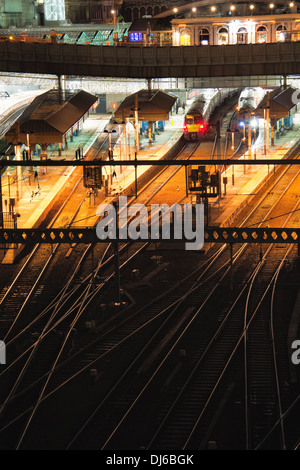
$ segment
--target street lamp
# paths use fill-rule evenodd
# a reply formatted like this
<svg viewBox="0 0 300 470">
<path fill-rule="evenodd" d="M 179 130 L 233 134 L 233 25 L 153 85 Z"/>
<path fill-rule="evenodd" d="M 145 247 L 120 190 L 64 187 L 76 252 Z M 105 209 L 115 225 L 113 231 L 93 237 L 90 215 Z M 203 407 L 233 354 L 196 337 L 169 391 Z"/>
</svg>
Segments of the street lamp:
<svg viewBox="0 0 300 470">
<path fill-rule="evenodd" d="M 113 155 L 111 139 L 111 135 L 112 133 L 116 133 L 116 131 L 117 130 L 113 129 L 110 131 L 109 131 L 106 129 L 102 132 L 107 133 L 108 133 L 109 137 L 109 149 L 108 154 L 109 160 L 113 160 Z M 111 171 L 112 168 L 110 164 L 109 169 L 110 167 L 110 181 L 112 184 L 112 179 L 113 175 Z"/>
<path fill-rule="evenodd" d="M 113 16 L 114 28 L 114 32 L 116 29 L 116 12 L 113 8 L 111 11 L 111 13 Z"/>
<path fill-rule="evenodd" d="M 104 133 L 108 133 L 109 137 L 109 153 L 108 155 L 110 160 L 114 159 L 113 158 L 112 144 L 111 139 L 111 135 L 112 133 L 116 133 L 116 131 L 117 130 L 113 129 L 110 131 L 109 132 L 106 128 L 104 131 Z"/>
<path fill-rule="evenodd" d="M 246 136 L 245 132 L 246 130 L 246 126 L 244 121 L 242 121 L 239 123 L 240 127 L 243 127 L 243 136 L 242 140 L 244 143 L 244 158 L 245 160 L 246 146 Z M 244 174 L 245 172 L 245 164 L 244 166 Z"/>
</svg>

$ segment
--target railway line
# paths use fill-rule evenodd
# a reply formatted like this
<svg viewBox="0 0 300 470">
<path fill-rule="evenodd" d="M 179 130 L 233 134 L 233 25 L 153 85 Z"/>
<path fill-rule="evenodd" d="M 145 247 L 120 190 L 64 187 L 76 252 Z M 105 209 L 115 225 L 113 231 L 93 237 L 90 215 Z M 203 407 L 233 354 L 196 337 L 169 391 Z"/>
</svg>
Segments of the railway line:
<svg viewBox="0 0 300 470">
<path fill-rule="evenodd" d="M 128 402 L 123 393 L 123 399 L 117 401 L 117 397 L 121 396 L 121 390 L 111 397 L 110 406 L 103 406 L 103 410 L 97 410 L 98 416 L 93 415 L 92 424 L 89 422 L 92 427 L 99 429 L 99 434 L 93 441 L 90 448 L 95 448 L 112 449 L 123 445 L 127 448 L 125 443 L 127 442 L 128 430 L 127 425 L 131 430 L 131 436 L 128 442 L 128 448 L 144 448 L 145 442 L 141 442 L 141 426 L 134 425 L 136 420 L 143 416 L 143 422 L 147 423 L 147 431 L 145 430 L 146 436 L 150 427 L 149 423 L 152 423 L 150 416 L 154 411 L 151 406 L 148 414 L 149 403 L 158 403 L 162 401 L 162 390 L 169 387 L 172 380 L 176 380 L 173 388 L 179 387 L 176 378 L 179 368 L 182 371 L 183 366 L 178 356 L 178 350 L 185 351 L 191 348 L 191 344 L 199 346 L 200 345 L 204 329 L 207 333 L 209 318 L 211 321 L 212 311 L 212 306 L 209 312 L 205 312 L 203 319 L 199 313 L 207 303 L 207 295 L 201 305 L 198 297 L 198 299 L 184 305 L 186 310 L 188 310 L 187 306 L 193 307 L 200 304 L 201 306 L 190 322 L 193 327 L 186 330 L 190 330 L 188 338 L 183 339 L 183 344 L 177 345 L 178 340 L 168 348 L 159 364 L 154 366 L 152 370 L 153 374 L 143 389 L 140 384 L 140 394 L 134 394 L 131 389 L 133 382 L 139 383 L 138 379 L 131 376 L 126 383 L 122 382 L 118 384 L 122 390 L 127 390 Z M 208 347 L 215 349 L 214 354 L 208 354 L 209 349 L 194 353 L 196 358 L 192 360 L 196 363 L 195 368 L 191 374 L 191 378 L 195 375 L 199 365 L 196 359 L 198 357 L 206 359 L 207 363 L 201 366 L 201 376 L 196 379 L 192 387 L 190 381 L 184 384 L 183 389 L 186 394 L 184 400 L 179 392 L 178 398 L 174 400 L 175 391 L 169 391 L 168 399 L 173 401 L 172 405 L 169 404 L 172 413 L 165 415 L 168 424 L 166 432 L 166 422 L 161 418 L 164 425 L 155 435 L 155 441 L 153 437 L 146 449 L 172 449 L 185 448 L 192 439 L 192 435 L 194 431 L 192 425 L 192 434 L 188 436 L 186 443 L 183 442 L 183 434 L 184 426 L 188 427 L 188 421 L 191 430 L 191 424 L 189 420 L 194 421 L 197 414 L 193 407 L 199 407 L 199 403 L 200 391 L 206 388 L 206 395 L 208 393 L 207 404 L 203 404 L 204 411 L 200 414 L 200 418 L 202 419 L 213 396 L 217 388 L 214 384 L 218 384 L 218 377 L 222 377 L 226 372 L 228 366 L 227 362 L 220 373 L 220 364 L 232 351 L 232 347 L 233 339 L 235 338 L 234 353 L 244 337 L 243 315 L 240 309 L 235 310 L 234 317 L 232 313 L 233 308 L 229 308 L 230 316 L 225 314 L 227 306 L 223 307 L 223 313 L 219 316 L 222 318 L 214 318 L 215 323 L 211 327 L 222 322 L 217 332 L 210 337 L 213 339 L 205 338 L 208 343 Z M 240 260 L 241 267 L 245 265 L 245 259 L 252 261 L 252 271 L 248 276 L 249 280 L 243 285 L 241 292 L 237 295 L 236 301 L 230 300 L 234 307 L 241 301 L 241 296 L 245 302 L 245 296 L 249 287 L 254 280 L 265 264 L 265 260 L 260 260 L 260 253 L 252 254 L 246 253 Z M 267 261 L 271 264 L 271 269 L 268 276 L 263 275 L 264 290 L 263 291 L 254 304 L 259 305 L 270 287 L 274 272 L 274 257 Z M 158 348 L 156 341 L 152 345 L 150 341 L 146 346 L 153 351 L 161 351 L 163 345 L 167 348 L 167 341 L 165 338 L 169 339 L 171 335 L 164 330 L 162 334 L 164 339 Z M 122 418 L 118 422 L 114 422 L 115 414 L 120 411 L 118 408 L 118 403 L 126 409 Z M 146 371 L 155 360 L 153 356 L 158 356 L 158 353 L 152 353 L 152 361 L 146 358 L 147 367 L 139 368 L 139 374 Z M 197 439 L 190 448 L 197 448 L 205 443 L 205 434 L 200 440 L 199 435 Z M 216 342 L 219 333 L 223 328 L 229 330 L 222 343 L 219 338 Z M 276 258 L 281 270 L 282 266 L 282 254 L 280 251 Z M 206 431 L 207 426 L 214 416 L 210 416 L 210 420 L 206 421 L 203 427 Z M 80 441 L 80 432 L 78 438 L 79 449 L 83 444 L 84 439 Z M 188 320 L 185 317 L 183 309 L 179 318 L 185 318 L 185 324 Z M 164 405 L 167 409 L 167 404 L 163 403 L 161 406 L 163 416 L 164 410 Z M 106 441 L 100 440 L 104 432 L 106 435 Z M 237 262 L 241 255 L 239 253 L 236 257 Z M 269 217 L 270 213 L 266 212 L 265 218 Z M 175 405 L 177 414 L 173 415 Z M 161 440 L 157 439 L 160 432 L 161 434 Z M 215 410 L 215 402 L 211 409 Z M 189 374 L 186 370 L 182 375 Z M 110 436 L 109 429 L 113 428 Z M 137 429 L 137 433 L 134 433 L 133 429 Z M 72 443 L 76 448 L 76 441 Z M 229 268 L 226 275 L 229 276 Z M 197 321 L 201 324 L 197 327 Z M 207 391 L 208 390 L 213 394 L 210 395 Z M 195 394 L 193 399 L 193 388 Z M 249 322 L 252 323 L 252 316 Z M 160 371 L 161 366 L 164 372 Z M 215 285 L 212 290 L 215 291 Z M 218 352 L 218 358 L 215 357 Z M 172 325 L 176 324 L 175 320 Z M 168 365 L 164 364 L 165 360 Z M 131 405 L 127 404 L 131 401 Z"/>
<path fill-rule="evenodd" d="M 75 270 L 75 275 L 81 274 L 80 282 L 67 284 L 44 312 L 49 314 L 50 306 L 56 314 L 41 329 L 37 341 L 17 357 L 15 363 L 20 367 L 27 354 L 36 360 L 26 365 L 29 374 L 26 379 L 21 368 L 19 389 L 13 388 L 2 403 L 1 435 L 6 437 L 6 445 L 28 448 L 32 437 L 39 446 L 39 427 L 45 415 L 49 424 L 60 422 L 58 414 L 62 407 L 70 417 L 77 406 L 71 398 L 74 384 L 79 385 L 78 399 L 82 402 L 88 398 L 90 411 L 80 418 L 81 424 L 75 433 L 73 420 L 63 422 L 58 433 L 59 445 L 68 448 L 123 448 L 178 448 L 206 446 L 208 438 L 198 425 L 204 414 L 206 431 L 215 418 L 213 401 L 219 387 L 213 385 L 227 373 L 220 358 L 226 358 L 224 346 L 210 355 L 211 348 L 220 344 L 219 335 L 229 328 L 229 334 L 222 339 L 230 355 L 234 343 L 239 345 L 244 337 L 242 333 L 248 322 L 238 311 L 231 315 L 231 305 L 235 305 L 246 292 L 254 277 L 266 264 L 267 259 L 272 269 L 264 284 L 274 273 L 274 259 L 258 247 L 247 251 L 246 245 L 239 247 L 231 260 L 226 246 L 212 247 L 210 252 L 196 263 L 196 269 L 141 309 L 128 299 L 128 304 L 120 313 L 109 318 L 105 312 L 98 328 L 87 328 L 86 322 L 103 310 L 103 302 L 112 285 L 113 277 L 113 257 L 109 247 L 95 247 L 94 256 L 99 262 L 93 273 L 87 265 L 82 269 L 81 259 Z M 286 213 L 287 202 L 284 198 L 291 180 L 292 167 L 277 180 L 279 197 L 275 205 L 269 201 L 271 190 L 260 205 L 244 222 L 256 224 L 273 218 L 273 212 L 283 199 Z M 170 204 L 183 200 L 174 190 L 173 177 L 183 169 L 169 168 L 162 171 L 150 185 L 134 201 L 146 204 L 159 199 L 159 191 L 169 185 L 172 196 Z M 144 253 L 150 245 L 138 243 L 133 247 L 120 246 L 120 260 L 122 268 L 132 270 L 132 261 L 137 254 Z M 227 294 L 219 301 L 218 314 L 211 305 L 212 298 L 224 283 L 229 286 Z M 210 400 L 199 416 L 199 389 L 205 387 Z M 259 445 L 270 429 L 264 422 L 257 440 L 249 439 L 248 446 Z M 128 434 L 128 425 L 131 430 L 142 415 L 152 423 L 146 429 L 140 424 L 136 426 L 137 432 Z M 232 288 L 233 265 L 235 279 L 241 272 L 246 279 Z M 241 359 L 234 353 L 228 369 L 237 368 Z M 199 361 L 204 372 L 201 378 L 192 383 L 198 373 Z M 35 353 L 47 359 L 44 364 L 36 359 Z M 212 356 L 209 367 L 201 361 Z M 230 396 L 231 386 L 230 380 L 225 389 Z M 186 158 L 190 158 L 195 149 L 187 151 Z M 61 405 L 58 411 L 54 410 L 57 399 Z M 89 378 L 91 383 L 87 391 L 84 385 Z M 150 420 L 154 412 L 158 422 Z M 53 339 L 48 343 L 44 342 L 45 337 Z M 106 271 L 99 277 L 102 269 L 108 267 Z M 294 253 L 288 253 L 286 257 L 290 259 Z M 54 416 L 47 416 L 50 408 Z M 253 430 L 251 415 L 250 435 Z M 295 203 L 292 196 L 288 204 Z M 34 344 L 40 344 L 37 352 Z M 48 442 L 49 447 L 58 445 Z M 292 181 L 297 181 L 298 172 Z M 248 265 L 245 273 L 245 258 Z M 233 324 L 233 331 L 227 326 Z M 193 386 L 196 391 L 193 399 Z"/>
<path fill-rule="evenodd" d="M 22 333 L 28 329 L 34 327 L 41 331 L 40 336 L 36 340 L 33 345 L 20 355 L 13 363 L 13 365 L 17 365 L 19 358 L 22 362 L 23 356 L 29 353 L 29 357 L 26 362 L 25 367 L 22 368 L 18 379 L 14 379 L 14 384 L 9 393 L 1 408 L 2 413 L 6 407 L 8 403 L 14 396 L 21 381 L 25 384 L 25 389 L 27 386 L 31 389 L 31 384 L 36 378 L 41 376 L 41 368 L 39 363 L 38 370 L 35 375 L 30 365 L 32 359 L 36 352 L 37 348 L 41 349 L 43 351 L 44 348 L 40 345 L 41 340 L 45 338 L 54 335 L 49 335 L 49 330 L 53 329 L 69 315 L 65 314 L 56 322 L 57 313 L 60 309 L 58 301 L 45 308 L 43 312 L 38 316 L 37 320 L 38 320 L 46 314 L 49 315 L 50 307 L 54 310 L 50 317 L 50 320 L 47 320 L 46 325 L 41 327 L 37 321 L 33 321 L 23 329 Z M 75 311 L 77 306 L 78 311 L 75 315 L 74 319 L 71 322 L 71 327 L 67 326 L 67 333 L 61 351 L 64 349 L 65 343 L 68 339 L 73 329 L 72 326 L 76 324 L 80 316 L 85 301 L 89 298 L 89 294 L 92 284 L 90 281 L 94 274 L 87 276 L 88 283 L 87 283 L 85 288 L 77 300 L 78 304 L 70 310 Z M 144 195 L 143 201 L 145 202 L 145 197 L 151 197 L 171 178 L 172 174 L 167 176 L 164 176 L 164 180 L 160 181 L 156 190 L 151 187 L 151 192 L 148 188 L 148 196 Z M 67 298 L 66 289 L 62 289 L 64 295 L 60 298 L 60 302 L 64 305 L 71 297 L 73 292 L 77 290 L 76 287 Z M 24 380 L 24 373 L 29 369 L 32 377 L 29 382 L 29 383 Z M 104 248 L 100 244 L 100 250 L 102 253 L 101 261 L 98 266 L 101 266 L 103 258 L 108 251 L 107 247 L 103 253 Z M 20 315 L 13 321 L 9 331 L 10 332 Z M 7 344 L 8 348 L 14 341 L 13 337 Z M 47 365 L 45 369 L 46 371 L 49 366 L 49 360 L 44 361 Z M 64 221 L 66 219 L 65 210 L 62 216 Z M 179 169 L 172 169 L 172 173 L 176 173 Z M 84 199 L 79 202 L 78 211 Z M 9 289 L 5 297 L 8 296 L 12 289 Z M 139 253 L 139 247 L 135 251 L 135 255 Z M 31 293 L 36 288 L 36 284 L 30 291 Z M 147 188 L 141 191 L 141 193 L 147 192 Z M 17 333 L 18 341 L 21 333 Z M 112 276 L 112 274 L 108 276 L 108 281 Z M 24 289 L 27 293 L 30 288 Z M 14 304 L 13 310 L 17 311 Z M 99 267 L 96 270 L 95 274 L 97 274 Z M 22 306 L 19 313 L 23 310 L 23 306 Z M 52 343 L 58 342 L 54 339 Z M 73 221 L 76 217 L 76 213 L 73 218 Z M 124 261 L 126 265 L 128 260 Z M 48 346 L 47 350 L 52 348 Z M 59 358 L 60 354 L 59 352 L 57 358 Z M 120 253 L 122 253 L 122 249 L 121 247 Z M 85 285 L 84 281 L 81 285 Z M 44 356 L 49 356 L 49 353 Z M 18 279 L 21 274 L 16 278 Z M 109 259 L 106 261 L 110 261 L 110 257 Z M 79 266 L 75 270 L 76 272 Z M 8 336 L 6 333 L 6 339 Z M 100 288 L 104 285 L 102 284 Z M 46 385 L 48 381 L 46 380 Z"/>
</svg>

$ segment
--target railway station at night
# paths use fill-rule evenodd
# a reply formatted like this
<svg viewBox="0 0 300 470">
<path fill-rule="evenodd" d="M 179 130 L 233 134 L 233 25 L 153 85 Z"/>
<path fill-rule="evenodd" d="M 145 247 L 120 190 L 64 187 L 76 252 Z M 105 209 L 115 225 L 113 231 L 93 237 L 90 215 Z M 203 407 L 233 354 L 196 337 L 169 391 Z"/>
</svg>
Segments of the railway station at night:
<svg viewBox="0 0 300 470">
<path fill-rule="evenodd" d="M 0 1 L 0 344 L 0 450 L 99 450 L 103 464 L 159 465 L 172 464 L 201 464 L 204 450 L 300 450 L 300 173 L 300 2 L 233 2 L 207 0 L 174 2 L 125 0 L 70 0 Z"/>
</svg>

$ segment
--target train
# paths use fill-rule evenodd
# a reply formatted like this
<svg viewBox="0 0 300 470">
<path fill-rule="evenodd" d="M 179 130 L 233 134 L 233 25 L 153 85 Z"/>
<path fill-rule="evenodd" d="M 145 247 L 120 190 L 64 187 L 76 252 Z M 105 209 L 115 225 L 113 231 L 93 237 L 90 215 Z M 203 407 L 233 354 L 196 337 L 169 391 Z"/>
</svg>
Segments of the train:
<svg viewBox="0 0 300 470">
<path fill-rule="evenodd" d="M 241 130 L 245 127 L 245 133 L 249 132 L 248 131 L 248 125 L 257 127 L 257 123 L 254 122 L 255 118 L 255 111 L 258 107 L 260 103 L 263 99 L 265 95 L 266 91 L 260 87 L 246 87 L 241 91 L 238 102 L 237 111 L 232 117 L 229 128 L 230 131 Z"/>
<path fill-rule="evenodd" d="M 229 99 L 239 92 L 237 89 L 226 88 L 224 89 L 218 89 L 206 90 L 202 92 L 197 96 L 188 110 L 184 117 L 183 133 L 186 140 L 207 140 L 211 139 L 215 136 L 216 130 L 215 124 L 212 120 L 212 114 L 216 107 L 222 104 L 227 99 Z"/>
<path fill-rule="evenodd" d="M 260 87 L 246 87 L 248 88 L 244 88 L 240 94 L 239 98 L 238 105 L 239 110 L 247 110 L 254 111 L 262 100 L 264 96 L 266 91 L 264 90 Z"/>
</svg>

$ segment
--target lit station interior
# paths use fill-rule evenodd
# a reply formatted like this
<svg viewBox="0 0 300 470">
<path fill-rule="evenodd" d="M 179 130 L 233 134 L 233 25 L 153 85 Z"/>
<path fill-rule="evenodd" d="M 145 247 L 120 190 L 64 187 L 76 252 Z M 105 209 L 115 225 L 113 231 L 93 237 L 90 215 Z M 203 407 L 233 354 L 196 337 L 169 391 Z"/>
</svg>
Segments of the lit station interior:
<svg viewBox="0 0 300 470">
<path fill-rule="evenodd" d="M 92 4 L 87 22 L 81 25 L 65 21 L 70 2 L 39 2 L 33 26 L 13 25 L 13 11 L 0 31 L 0 102 L 2 111 L 0 133 L 0 450 L 85 450 L 159 452 L 211 450 L 299 450 L 300 246 L 299 210 L 300 94 L 299 45 L 300 3 L 231 2 L 203 0 L 174 6 L 126 6 L 100 11 Z"/>
</svg>

